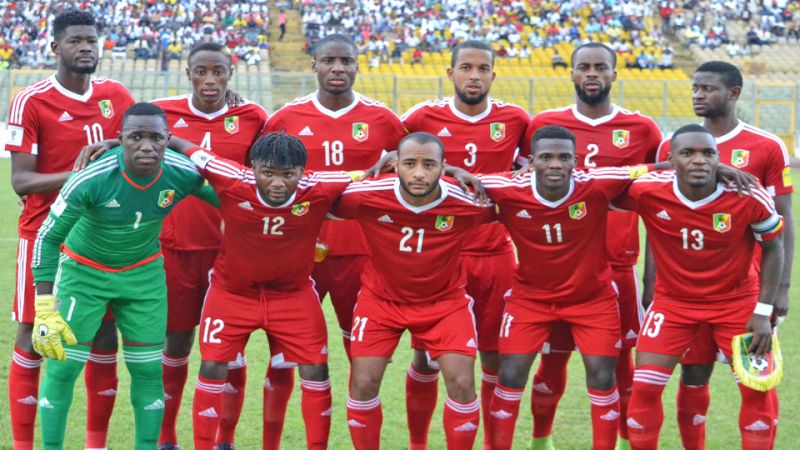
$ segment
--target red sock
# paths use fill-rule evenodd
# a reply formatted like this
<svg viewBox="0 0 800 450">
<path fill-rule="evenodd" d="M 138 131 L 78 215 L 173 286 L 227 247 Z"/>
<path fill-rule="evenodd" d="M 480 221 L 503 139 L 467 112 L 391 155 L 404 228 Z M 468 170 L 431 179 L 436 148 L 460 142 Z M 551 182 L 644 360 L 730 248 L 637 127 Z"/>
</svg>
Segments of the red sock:
<svg viewBox="0 0 800 450">
<path fill-rule="evenodd" d="M 279 450 L 283 426 L 288 403 L 291 396 L 294 384 L 294 368 L 282 369 L 277 369 L 269 366 L 264 382 L 263 413 L 263 450 Z"/>
<path fill-rule="evenodd" d="M 617 388 L 613 388 L 605 391 L 588 388 L 588 393 L 591 404 L 591 409 L 593 436 L 593 448 L 596 450 L 613 450 L 616 445 L 620 417 L 619 408 L 619 394 Z"/>
<path fill-rule="evenodd" d="M 235 440 L 235 430 L 242 412 L 244 400 L 247 375 L 246 366 L 247 368 L 246 360 L 242 359 L 241 361 L 233 362 L 229 363 L 226 380 L 223 391 L 223 397 L 222 408 L 216 442 L 217 444 L 224 443 L 233 444 Z"/>
<path fill-rule="evenodd" d="M 705 450 L 706 417 L 710 402 L 709 385 L 685 385 L 682 381 L 679 385 L 677 396 L 677 417 L 679 429 L 683 446 L 687 450 Z"/>
<path fill-rule="evenodd" d="M 567 366 L 571 354 L 563 352 L 554 352 L 542 355 L 540 365 L 533 379 L 533 386 L 531 398 L 531 409 L 533 417 L 533 438 L 539 438 L 546 437 L 552 434 L 552 429 L 558 403 L 563 394 L 566 385 L 567 375 Z"/>
<path fill-rule="evenodd" d="M 162 352 L 162 378 L 164 386 L 165 396 L 165 405 L 164 414 L 158 444 L 170 443 L 177 444 L 178 442 L 176 428 L 177 419 L 188 374 L 188 370 L 189 356 L 177 357 L 172 357 Z"/>
<path fill-rule="evenodd" d="M 383 419 L 380 397 L 375 397 L 374 399 L 365 401 L 359 401 L 349 398 L 347 402 L 347 414 L 348 424 L 353 445 L 355 450 L 376 450 L 380 448 L 380 439 L 382 420 Z"/>
<path fill-rule="evenodd" d="M 85 448 L 106 448 L 106 443 L 109 423 L 116 399 L 118 383 L 117 372 L 117 349 L 109 350 L 92 349 L 85 367 L 85 383 L 87 390 L 87 419 Z"/>
<path fill-rule="evenodd" d="M 443 416 L 443 423 L 448 450 L 472 450 L 479 426 L 480 418 L 480 403 L 478 398 L 468 403 L 460 403 L 448 397 L 445 406 Z"/>
<path fill-rule="evenodd" d="M 302 398 L 301 402 L 303 417 L 306 429 L 307 447 L 310 450 L 323 450 L 327 449 L 331 425 L 332 404 L 331 385 L 329 380 L 321 381 L 307 381 L 301 379 Z"/>
<path fill-rule="evenodd" d="M 619 403 L 619 411 L 620 415 L 619 424 L 619 436 L 624 439 L 628 440 L 627 419 L 627 411 L 632 391 L 633 375 L 634 368 L 633 364 L 632 349 L 621 349 L 616 369 L 616 383 L 620 398 Z"/>
<path fill-rule="evenodd" d="M 497 370 L 484 367 L 482 367 L 481 388 L 480 386 L 481 408 L 482 418 L 484 429 L 484 438 L 483 447 L 486 449 L 490 448 L 490 440 L 492 423 L 490 414 L 492 401 L 494 394 L 495 387 L 497 383 Z"/>
<path fill-rule="evenodd" d="M 515 427 L 519 411 L 520 404 L 524 389 L 517 389 L 502 386 L 498 383 L 493 391 L 493 396 L 490 402 L 490 416 L 484 418 L 492 422 L 491 426 L 484 426 L 484 428 L 491 431 L 491 436 L 489 436 L 490 448 L 493 450 L 510 450 L 512 447 Z"/>
<path fill-rule="evenodd" d="M 407 370 L 406 383 L 406 397 L 407 421 L 410 439 L 409 450 L 427 449 L 428 433 L 438 397 L 438 370 L 431 373 L 421 373 L 416 370 L 412 363 Z"/>
<path fill-rule="evenodd" d="M 774 418 L 772 432 L 770 439 L 770 443 L 769 450 L 774 448 L 778 425 L 779 419 L 779 400 L 778 395 L 777 388 L 773 388 L 768 392 L 771 403 L 773 414 L 774 412 Z"/>
<path fill-rule="evenodd" d="M 771 441 L 773 425 L 775 417 L 773 406 L 769 393 L 757 391 L 738 384 L 742 400 L 740 409 L 739 424 L 742 442 L 742 450 L 750 450 L 765 449 L 769 448 Z"/>
<path fill-rule="evenodd" d="M 193 416 L 194 446 L 195 450 L 213 450 L 214 445 L 219 423 L 219 415 L 222 409 L 223 395 L 225 380 L 210 380 L 198 375 L 193 403 Z"/>
<path fill-rule="evenodd" d="M 9 373 L 8 384 L 8 391 L 13 439 L 13 449 L 33 450 L 34 426 L 37 410 L 40 366 L 43 360 L 38 354 L 26 352 L 18 347 L 14 347 Z"/>
<path fill-rule="evenodd" d="M 670 378 L 672 371 L 663 367 L 651 365 L 646 365 L 635 368 L 633 383 L 633 390 L 628 409 L 628 416 L 627 423 L 630 442 L 632 450 L 657 450 L 659 434 L 663 421 L 663 412 L 662 397 L 663 391 Z"/>
</svg>

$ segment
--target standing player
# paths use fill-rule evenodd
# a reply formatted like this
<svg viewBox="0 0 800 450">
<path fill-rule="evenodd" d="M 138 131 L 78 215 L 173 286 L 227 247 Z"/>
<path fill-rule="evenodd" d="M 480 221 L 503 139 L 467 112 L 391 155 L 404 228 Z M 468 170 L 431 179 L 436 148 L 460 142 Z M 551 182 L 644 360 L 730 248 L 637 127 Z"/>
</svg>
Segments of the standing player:
<svg viewBox="0 0 800 450">
<path fill-rule="evenodd" d="M 382 413 L 379 391 L 384 371 L 402 333 L 406 330 L 426 349 L 442 370 L 448 394 L 443 417 L 447 448 L 453 450 L 472 449 L 480 420 L 479 403 L 475 393 L 473 374 L 477 344 L 470 299 L 465 290 L 466 280 L 459 261 L 453 258 L 475 227 L 491 219 L 493 209 L 475 205 L 474 198 L 461 192 L 455 184 L 440 178 L 444 170 L 444 146 L 433 134 L 420 132 L 407 135 L 398 145 L 397 175 L 351 185 L 343 194 L 333 213 L 340 217 L 357 219 L 364 230 L 371 250 L 371 257 L 365 268 L 351 331 L 352 369 L 347 414 L 351 437 L 356 450 L 379 449 Z"/>
<path fill-rule="evenodd" d="M 750 173 L 757 177 L 773 198 L 777 212 L 784 218 L 785 230 L 783 234 L 784 267 L 775 304 L 775 317 L 784 317 L 788 311 L 788 297 L 794 248 L 794 231 L 791 202 L 792 186 L 788 152 L 782 140 L 774 135 L 744 122 L 736 118 L 736 105 L 743 86 L 742 75 L 736 67 L 726 62 L 711 61 L 698 66 L 693 78 L 693 102 L 696 115 L 703 117 L 703 126 L 714 135 L 719 153 L 720 162 Z M 701 327 L 690 351 L 681 362 L 682 368 L 677 400 L 678 422 L 684 446 L 689 449 L 703 448 L 705 439 L 705 420 L 710 400 L 708 385 L 717 353 L 717 347 L 708 327 Z M 664 141 L 658 155 L 659 160 L 667 160 L 670 152 L 670 141 Z M 773 390 L 770 395 L 773 401 L 777 402 L 777 393 Z M 758 269 L 758 256 L 753 262 Z"/>
<path fill-rule="evenodd" d="M 16 277 L 16 288 L 13 318 L 19 323 L 9 375 L 8 389 L 14 449 L 32 449 L 39 383 L 40 356 L 34 353 L 30 338 L 34 316 L 34 289 L 30 263 L 36 234 L 59 190 L 66 180 L 82 147 L 101 141 L 107 136 L 115 136 L 120 132 L 122 114 L 134 101 L 127 89 L 117 82 L 102 78 L 91 79 L 98 61 L 98 34 L 94 18 L 89 13 L 72 10 L 60 14 L 53 22 L 53 41 L 50 46 L 56 56 L 58 68 L 56 74 L 32 85 L 17 94 L 12 102 L 8 119 L 10 136 L 4 148 L 12 154 L 12 186 L 17 194 L 25 197 L 23 211 L 19 221 L 19 241 Z M 116 396 L 117 382 L 116 370 L 117 340 L 113 319 L 103 323 L 93 341 L 86 366 L 87 412 L 86 448 L 104 448 L 110 418 Z"/>
<path fill-rule="evenodd" d="M 654 162 L 658 146 L 661 141 L 661 133 L 653 120 L 636 112 L 627 111 L 612 103 L 609 94 L 616 77 L 616 56 L 613 50 L 600 43 L 589 43 L 575 49 L 571 57 L 572 77 L 576 93 L 576 103 L 567 107 L 541 112 L 532 119 L 527 141 L 537 129 L 547 125 L 560 125 L 575 133 L 576 139 L 577 167 L 584 168 L 629 166 Z M 620 398 L 620 444 L 625 445 L 627 441 L 627 432 L 624 419 L 632 383 L 632 368 L 631 348 L 635 346 L 642 315 L 638 281 L 635 266 L 639 251 L 638 232 L 638 216 L 628 212 L 609 212 L 606 240 L 613 281 L 618 286 L 622 347 L 617 367 L 616 377 Z M 533 448 L 552 449 L 552 427 L 558 402 L 563 394 L 566 383 L 567 365 L 574 343 L 566 326 L 554 331 L 550 338 L 549 354 L 543 354 L 540 366 L 534 377 L 531 409 L 534 417 Z"/>
<path fill-rule="evenodd" d="M 265 131 L 283 131 L 300 139 L 308 152 L 307 168 L 311 170 L 357 170 L 373 166 L 385 151 L 394 150 L 405 133 L 398 117 L 381 103 L 363 96 L 352 89 L 358 72 L 357 49 L 352 40 L 344 35 L 334 34 L 321 39 L 315 46 L 312 68 L 316 73 L 319 86 L 318 91 L 290 102 L 272 115 L 267 123 Z M 350 332 L 352 313 L 361 284 L 360 277 L 369 255 L 362 231 L 355 220 L 328 222 L 324 224 L 319 238 L 317 261 L 313 274 L 316 289 L 322 299 L 329 293 L 343 336 L 345 350 L 350 358 Z M 265 381 L 264 404 L 264 435 L 265 449 L 272 450 L 279 448 L 286 407 L 293 387 L 293 369 L 278 369 L 271 363 Z"/>
<path fill-rule="evenodd" d="M 749 353 L 762 357 L 771 347 L 770 318 L 782 273 L 783 249 L 780 237 L 783 226 L 782 218 L 776 211 L 769 192 L 759 186 L 743 197 L 713 180 L 720 161 L 714 136 L 700 125 L 688 125 L 676 131 L 671 140 L 670 159 L 675 170 L 643 177 L 633 184 L 626 195 L 616 202 L 619 206 L 636 210 L 643 217 L 659 272 L 656 279 L 654 297 L 639 337 L 633 394 L 629 407 L 628 424 L 631 446 L 636 449 L 657 449 L 660 426 L 663 421 L 662 394 L 675 366 L 692 343 L 699 326 L 708 325 L 714 341 L 727 357 L 731 358 L 731 338 L 748 330 L 755 335 Z M 738 384 L 742 398 L 739 421 L 743 450 L 770 448 L 773 425 L 777 412 L 768 392 L 757 391 Z M 756 241 L 762 251 L 759 276 L 751 267 Z"/>
<path fill-rule="evenodd" d="M 489 93 L 496 74 L 493 70 L 494 50 L 484 42 L 471 40 L 454 47 L 451 58 L 451 67 L 447 69 L 448 78 L 452 81 L 455 95 L 449 98 L 424 102 L 412 108 L 401 117 L 404 125 L 409 132 L 428 132 L 439 137 L 445 147 L 445 158 L 451 165 L 462 168 L 472 173 L 487 173 L 511 170 L 519 148 L 523 147 L 525 132 L 530 118 L 523 108 L 490 98 Z M 474 309 L 477 321 L 478 346 L 482 367 L 481 400 L 485 428 L 489 424 L 488 409 L 498 370 L 497 341 L 504 302 L 502 297 L 510 287 L 516 261 L 508 235 L 501 224 L 485 224 L 464 245 L 459 259 L 467 271 L 467 293 L 475 300 Z M 414 341 L 415 354 L 414 360 L 408 369 L 406 381 L 406 401 L 411 450 L 427 448 L 428 429 L 437 401 L 438 371 L 428 365 L 424 350 Z"/>
<path fill-rule="evenodd" d="M 113 149 L 86 169 L 71 176 L 62 188 L 37 236 L 32 266 L 37 290 L 33 339 L 36 351 L 57 360 L 49 360 L 39 399 L 44 449 L 62 449 L 74 384 L 89 356 L 90 345 L 108 307 L 115 313 L 123 339 L 123 352 L 131 378 L 131 397 L 135 422 L 135 449 L 140 450 L 155 448 L 164 408 L 164 394 L 161 376 L 161 353 L 166 327 L 166 284 L 158 237 L 162 221 L 174 204 L 190 194 L 202 195 L 205 200 L 216 202 L 214 194 L 188 159 L 165 149 L 170 137 L 164 112 L 150 103 L 137 103 L 129 108 L 122 119 L 121 148 Z M 70 347 L 62 348 L 62 335 Z"/>
<path fill-rule="evenodd" d="M 165 411 L 159 441 L 160 449 L 168 450 L 177 447 L 176 421 L 188 372 L 189 356 L 194 338 L 194 329 L 198 325 L 204 296 L 208 287 L 209 273 L 216 258 L 221 240 L 219 211 L 196 198 L 189 198 L 176 207 L 165 220 L 161 237 L 168 291 L 168 310 L 167 333 L 162 363 L 165 392 Z M 249 149 L 261 132 L 268 115 L 260 106 L 246 101 L 235 106 L 228 106 L 225 97 L 233 71 L 228 48 L 216 43 L 203 43 L 193 47 L 188 56 L 187 77 L 192 84 L 192 94 L 152 101 L 165 111 L 171 134 L 199 144 L 207 150 L 213 150 L 221 156 L 245 166 Z M 217 444 L 233 444 L 235 427 L 241 412 L 246 381 L 246 361 L 241 357 L 230 363 L 226 388 L 226 403 L 222 410 Z"/>
</svg>

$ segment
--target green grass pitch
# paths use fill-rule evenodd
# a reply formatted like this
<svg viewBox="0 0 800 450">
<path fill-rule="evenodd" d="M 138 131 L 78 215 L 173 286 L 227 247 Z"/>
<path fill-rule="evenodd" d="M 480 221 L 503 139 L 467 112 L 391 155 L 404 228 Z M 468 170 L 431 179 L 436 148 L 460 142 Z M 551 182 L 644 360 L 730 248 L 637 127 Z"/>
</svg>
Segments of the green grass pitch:
<svg viewBox="0 0 800 450">
<path fill-rule="evenodd" d="M 800 411 L 800 382 L 796 376 L 800 371 L 800 343 L 797 276 L 793 276 L 795 283 L 791 292 L 795 308 L 781 328 L 781 338 L 785 361 L 784 378 L 780 388 L 781 418 L 777 449 L 794 449 L 800 441 L 800 427 L 796 427 Z M 580 358 L 572 357 L 569 369 L 570 382 L 557 414 L 554 430 L 554 441 L 559 449 L 591 449 L 591 423 Z M 391 450 L 407 448 L 408 437 L 405 422 L 404 392 L 405 374 L 411 355 L 406 334 L 386 372 L 381 395 L 384 411 L 383 448 Z M 712 401 L 708 421 L 708 449 L 732 449 L 740 446 L 737 424 L 739 401 L 738 390 L 726 367 L 717 365 L 712 383 Z M 262 387 L 268 356 L 265 337 L 260 333 L 253 336 L 247 348 L 248 368 L 247 398 L 237 432 L 236 444 L 239 449 L 255 449 L 261 446 L 261 409 Z M 9 318 L 14 291 L 14 270 L 16 258 L 16 228 L 18 209 L 10 183 L 10 160 L 0 160 L 0 179 L 6 180 L 0 191 L 0 307 Z M 330 449 L 347 449 L 352 447 L 346 422 L 346 408 L 348 369 L 331 304 L 325 301 L 325 310 L 328 320 L 331 377 L 333 385 L 334 410 L 330 443 Z M 0 433 L 0 449 L 11 449 L 11 432 L 8 406 L 7 381 L 16 325 L 8 319 L 0 329 Z M 111 423 L 109 447 L 118 450 L 131 448 L 133 425 L 128 392 L 129 378 L 120 357 L 120 384 L 116 407 Z M 191 401 L 199 363 L 199 353 L 194 349 L 179 422 L 179 437 L 184 448 L 192 448 Z M 82 449 L 84 440 L 85 408 L 83 382 L 76 383 L 75 399 L 69 421 L 66 444 L 67 449 Z M 299 449 L 305 447 L 304 428 L 301 416 L 298 385 L 291 400 L 283 440 L 283 449 Z M 662 449 L 679 449 L 680 443 L 676 422 L 674 402 L 677 376 L 673 376 L 664 398 L 666 419 L 661 435 Z M 518 423 L 514 448 L 525 449 L 532 429 L 532 420 L 528 406 L 530 390 L 528 386 Z M 444 386 L 440 383 L 440 396 L 430 435 L 430 449 L 444 449 L 444 434 L 441 426 Z M 800 196 L 795 196 L 795 211 L 800 211 Z M 795 185 L 800 186 L 800 175 L 794 175 Z M 479 434 L 476 448 L 480 448 L 483 434 Z M 481 378 L 476 367 L 476 383 Z M 800 264 L 795 264 L 795 274 L 799 271 Z"/>
</svg>

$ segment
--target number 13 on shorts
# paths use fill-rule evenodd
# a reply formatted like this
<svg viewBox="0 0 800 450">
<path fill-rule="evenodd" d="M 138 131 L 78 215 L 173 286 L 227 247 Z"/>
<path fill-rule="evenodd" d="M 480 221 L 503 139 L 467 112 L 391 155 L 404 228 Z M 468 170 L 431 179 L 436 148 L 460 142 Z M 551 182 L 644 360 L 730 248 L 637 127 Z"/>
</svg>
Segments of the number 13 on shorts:
<svg viewBox="0 0 800 450">
<path fill-rule="evenodd" d="M 641 330 L 641 334 L 648 337 L 653 338 L 657 337 L 660 332 L 665 319 L 665 317 L 663 313 L 651 310 L 647 314 L 644 325 Z"/>
</svg>

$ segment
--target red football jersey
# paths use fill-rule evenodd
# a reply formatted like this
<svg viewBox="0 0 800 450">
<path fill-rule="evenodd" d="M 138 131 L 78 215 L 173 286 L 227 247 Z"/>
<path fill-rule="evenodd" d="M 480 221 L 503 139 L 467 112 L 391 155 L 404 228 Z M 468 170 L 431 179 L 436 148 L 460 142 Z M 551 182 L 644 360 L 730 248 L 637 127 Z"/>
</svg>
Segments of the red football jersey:
<svg viewBox="0 0 800 450">
<path fill-rule="evenodd" d="M 188 153 L 219 196 L 221 214 L 226 226 L 221 247 L 212 274 L 213 283 L 229 291 L 245 295 L 257 295 L 259 288 L 275 291 L 296 291 L 308 285 L 313 266 L 316 238 L 329 209 L 352 179 L 346 172 L 306 172 L 299 182 L 296 193 L 282 206 L 274 207 L 261 200 L 255 184 L 255 177 L 251 169 L 233 161 L 217 157 L 212 153 L 197 147 Z"/>
<path fill-rule="evenodd" d="M 153 103 L 161 107 L 166 113 L 170 132 L 174 135 L 199 145 L 207 150 L 211 150 L 221 157 L 232 160 L 243 165 L 248 165 L 247 157 L 249 149 L 261 133 L 267 118 L 267 112 L 259 105 L 249 102 L 233 107 L 225 106 L 217 112 L 209 114 L 197 110 L 191 103 L 192 94 L 154 100 Z M 164 220 L 160 243 L 166 248 L 181 250 L 199 250 L 218 249 L 221 242 L 220 221 L 220 211 L 192 195 L 179 203 Z"/>
<path fill-rule="evenodd" d="M 4 146 L 7 151 L 37 155 L 37 173 L 57 173 L 71 171 L 76 158 L 84 146 L 107 139 L 115 139 L 121 130 L 122 118 L 127 108 L 135 102 L 127 88 L 118 82 L 103 78 L 92 78 L 88 91 L 81 96 L 66 89 L 57 81 L 55 76 L 51 76 L 28 87 L 17 94 L 11 104 L 8 120 L 9 138 Z M 51 192 L 27 195 L 19 223 L 19 237 L 34 240 L 40 226 L 47 216 L 50 206 L 58 194 L 58 190 Z"/>
<path fill-rule="evenodd" d="M 779 137 L 744 122 L 740 120 L 737 126 L 727 134 L 716 139 L 721 163 L 731 166 L 756 176 L 769 193 L 773 196 L 793 193 L 789 156 L 786 145 Z M 670 148 L 670 139 L 662 142 L 658 152 L 658 161 L 667 161 Z"/>
<path fill-rule="evenodd" d="M 357 220 L 364 231 L 372 255 L 362 275 L 362 287 L 381 300 L 402 303 L 417 303 L 456 298 L 465 295 L 466 280 L 456 257 L 465 240 L 474 236 L 474 227 L 493 219 L 493 207 L 481 207 L 476 204 L 473 197 L 463 193 L 455 183 L 444 179 L 440 180 L 442 196 L 430 204 L 422 207 L 411 206 L 401 198 L 399 180 L 396 175 L 389 175 L 377 180 L 368 180 L 353 184 L 345 190 L 332 212 L 339 217 Z"/>
<path fill-rule="evenodd" d="M 308 152 L 307 169 L 312 170 L 364 170 L 376 164 L 385 151 L 395 150 L 405 132 L 398 116 L 383 104 L 355 92 L 353 104 L 337 111 L 330 110 L 319 103 L 316 92 L 290 102 L 275 112 L 266 123 L 265 132 L 283 131 L 299 138 L 304 144 Z M 329 256 L 367 255 L 368 251 L 362 230 L 355 221 L 331 221 L 324 224 L 319 240 L 329 245 Z"/>
<path fill-rule="evenodd" d="M 413 107 L 400 117 L 409 132 L 428 132 L 439 137 L 445 146 L 445 159 L 450 164 L 464 169 L 472 173 L 492 173 L 510 170 L 524 143 L 525 132 L 530 120 L 528 113 L 522 107 L 490 98 L 486 110 L 475 116 L 465 115 L 456 108 L 453 97 L 423 102 Z M 485 255 L 498 254 L 511 251 L 511 245 L 507 234 L 501 224 L 486 224 L 477 230 L 463 247 L 462 254 L 477 255 Z"/>
<path fill-rule="evenodd" d="M 546 125 L 558 125 L 568 128 L 576 137 L 577 168 L 614 167 L 655 163 L 657 149 L 662 139 L 662 135 L 656 123 L 649 117 L 612 105 L 612 111 L 609 115 L 594 119 L 589 118 L 578 112 L 576 104 L 565 107 L 541 112 L 532 119 L 526 139 L 528 143 L 536 130 Z M 636 264 L 639 252 L 638 218 L 634 213 L 613 211 L 609 214 L 606 240 L 610 265 L 632 266 Z"/>
<path fill-rule="evenodd" d="M 530 172 L 513 177 L 505 174 L 487 175 L 480 177 L 492 200 L 498 205 L 500 218 L 510 233 L 517 249 L 519 264 L 512 287 L 516 295 L 535 301 L 558 302 L 585 301 L 614 295 L 611 283 L 612 277 L 607 255 L 605 242 L 596 237 L 607 230 L 608 203 L 632 183 L 632 169 L 626 168 L 591 169 L 587 172 L 574 170 L 568 194 L 558 201 L 550 201 L 542 197 L 536 189 L 536 173 Z"/>
<path fill-rule="evenodd" d="M 750 270 L 756 241 L 773 239 L 781 234 L 783 223 L 768 192 L 760 186 L 740 197 L 734 188 L 727 188 L 719 184 L 716 191 L 707 198 L 697 201 L 688 200 L 679 190 L 674 170 L 645 175 L 634 182 L 627 192 L 614 201 L 616 205 L 638 212 L 645 224 L 658 270 L 654 298 L 665 297 L 694 302 L 703 302 L 738 298 L 758 292 L 757 274 Z"/>
</svg>

